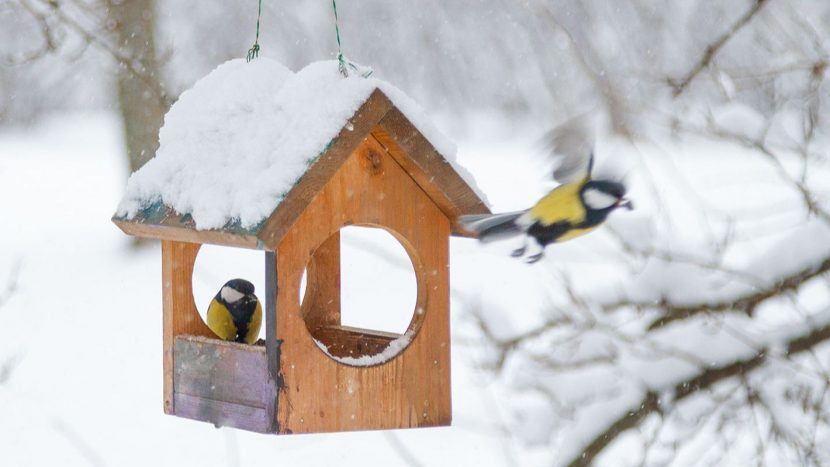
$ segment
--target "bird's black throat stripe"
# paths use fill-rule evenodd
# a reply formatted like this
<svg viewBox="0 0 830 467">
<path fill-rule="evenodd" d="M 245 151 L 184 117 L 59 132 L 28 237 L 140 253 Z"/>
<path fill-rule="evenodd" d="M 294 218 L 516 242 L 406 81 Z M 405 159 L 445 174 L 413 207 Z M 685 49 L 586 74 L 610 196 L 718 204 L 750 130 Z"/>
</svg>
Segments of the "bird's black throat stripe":
<svg viewBox="0 0 830 467">
<path fill-rule="evenodd" d="M 256 309 L 257 301 L 248 301 L 243 299 L 238 301 L 233 304 L 230 304 L 220 298 L 221 302 L 226 306 L 232 317 L 236 330 L 236 336 L 235 341 L 241 343 L 245 343 L 245 339 L 248 332 L 250 322 Z"/>
<path fill-rule="evenodd" d="M 537 222 L 528 227 L 527 234 L 535 238 L 540 245 L 545 246 L 556 241 L 560 237 L 575 227 L 567 221 L 560 221 L 549 225 L 545 225 L 540 222 Z"/>
<path fill-rule="evenodd" d="M 535 238 L 541 246 L 545 246 L 556 241 L 564 235 L 573 230 L 580 229 L 588 229 L 599 225 L 603 223 L 613 209 L 613 207 L 607 209 L 599 210 L 587 209 L 585 219 L 577 224 L 573 224 L 567 221 L 559 221 L 549 225 L 538 222 L 531 225 L 527 230 L 527 234 Z"/>
</svg>

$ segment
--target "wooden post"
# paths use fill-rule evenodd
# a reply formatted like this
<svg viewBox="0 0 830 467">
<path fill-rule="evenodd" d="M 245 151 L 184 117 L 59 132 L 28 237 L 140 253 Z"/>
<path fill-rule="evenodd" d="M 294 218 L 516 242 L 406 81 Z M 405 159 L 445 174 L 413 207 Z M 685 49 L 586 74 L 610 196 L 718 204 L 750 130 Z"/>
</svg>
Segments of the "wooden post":
<svg viewBox="0 0 830 467">
<path fill-rule="evenodd" d="M 164 378 L 163 382 L 164 402 L 164 411 L 168 414 L 175 413 L 173 394 L 173 349 L 175 336 L 185 334 L 212 337 L 212 333 L 200 317 L 193 298 L 192 285 L 192 277 L 196 256 L 201 244 L 164 240 L 162 244 L 163 318 L 163 362 Z"/>
<path fill-rule="evenodd" d="M 303 300 L 304 317 L 310 328 L 323 328 L 328 326 L 341 324 L 341 271 L 340 234 L 338 230 L 314 251 L 306 269 L 306 289 Z"/>
</svg>

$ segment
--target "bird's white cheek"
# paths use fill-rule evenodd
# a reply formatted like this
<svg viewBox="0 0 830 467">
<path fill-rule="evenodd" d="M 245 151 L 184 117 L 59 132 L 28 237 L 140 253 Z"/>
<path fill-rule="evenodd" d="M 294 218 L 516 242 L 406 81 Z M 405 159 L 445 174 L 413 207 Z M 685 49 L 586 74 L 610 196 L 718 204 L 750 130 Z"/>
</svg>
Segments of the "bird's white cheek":
<svg viewBox="0 0 830 467">
<path fill-rule="evenodd" d="M 222 299 L 229 303 L 233 303 L 237 301 L 245 295 L 231 288 L 226 286 L 221 289 L 221 295 Z"/>
<path fill-rule="evenodd" d="M 617 203 L 618 199 L 613 196 L 596 189 L 586 189 L 583 194 L 583 199 L 586 205 L 592 209 L 599 210 L 607 208 Z"/>
</svg>

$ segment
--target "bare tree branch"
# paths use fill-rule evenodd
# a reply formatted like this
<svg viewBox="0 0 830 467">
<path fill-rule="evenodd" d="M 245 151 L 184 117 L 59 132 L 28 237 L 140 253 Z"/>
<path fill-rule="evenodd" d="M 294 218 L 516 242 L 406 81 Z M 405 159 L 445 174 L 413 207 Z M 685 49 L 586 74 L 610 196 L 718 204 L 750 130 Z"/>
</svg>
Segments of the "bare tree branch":
<svg viewBox="0 0 830 467">
<path fill-rule="evenodd" d="M 6 384 L 10 379 L 14 371 L 23 359 L 19 356 L 13 356 L 8 358 L 0 364 L 0 386 Z"/>
<path fill-rule="evenodd" d="M 624 432 L 640 424 L 643 419 L 649 415 L 661 412 L 658 393 L 653 391 L 648 391 L 637 406 L 612 422 L 605 430 L 594 438 L 576 458 L 570 460 L 567 464 L 571 466 L 578 466 L 589 465 L 599 453 Z M 671 391 L 673 401 L 678 401 L 711 388 L 715 384 L 736 376 L 745 376 L 769 360 L 771 348 L 764 348 L 749 358 L 724 365 L 711 367 L 684 381 L 675 384 Z M 830 325 L 825 325 L 808 333 L 794 337 L 786 341 L 786 357 L 791 357 L 811 349 L 830 339 Z"/>
<path fill-rule="evenodd" d="M 98 451 L 85 439 L 68 423 L 56 417 L 53 421 L 53 429 L 59 434 L 91 465 L 95 467 L 105 466 L 106 464 Z"/>
<path fill-rule="evenodd" d="M 830 224 L 830 213 L 820 206 L 807 186 L 800 180 L 795 179 L 791 177 L 779 159 L 776 153 L 768 146 L 763 141 L 727 131 L 721 128 L 709 128 L 709 133 L 722 139 L 740 144 L 748 148 L 756 150 L 771 162 L 782 179 L 788 183 L 798 192 L 805 204 L 808 210 L 826 222 Z M 811 137 L 814 135 L 814 131 L 808 131 L 805 136 Z M 809 141 L 804 141 L 803 145 L 805 148 Z M 807 154 L 803 154 L 806 161 Z"/>
<path fill-rule="evenodd" d="M 409 448 L 391 431 L 383 431 L 384 435 L 387 441 L 404 462 L 407 465 L 411 467 L 418 467 L 423 465 Z"/>
<path fill-rule="evenodd" d="M 49 23 L 46 15 L 34 8 L 27 2 L 21 0 L 17 4 L 34 18 L 39 26 L 39 31 L 42 38 L 42 42 L 40 46 L 31 50 L 23 52 L 17 55 L 11 54 L 5 54 L 2 60 L 6 65 L 14 66 L 28 63 L 36 60 L 56 51 L 59 46 L 59 40 Z"/>
<path fill-rule="evenodd" d="M 677 97 L 684 92 L 695 77 L 708 67 L 721 48 L 736 34 L 751 21 L 754 16 L 758 13 L 768 0 L 755 0 L 755 4 L 722 35 L 706 48 L 702 57 L 684 77 L 677 79 L 668 78 L 668 83 L 673 89 L 673 96 Z"/>
<path fill-rule="evenodd" d="M 19 272 L 22 262 L 19 260 L 14 263 L 12 267 L 4 289 L 0 294 L 0 309 L 7 303 L 9 299 L 16 291 Z M 8 382 L 12 374 L 21 361 L 20 356 L 12 356 L 0 363 L 0 386 Z"/>
<path fill-rule="evenodd" d="M 6 283 L 4 289 L 0 293 L 0 309 L 4 306 L 15 292 L 17 288 L 19 273 L 22 265 L 22 261 L 18 260 L 14 262 L 14 263 L 11 269 Z"/>
<path fill-rule="evenodd" d="M 37 0 L 63 25 L 78 34 L 83 40 L 100 48 L 112 57 L 119 65 L 124 67 L 128 72 L 143 82 L 164 107 L 168 108 L 172 102 L 171 98 L 163 88 L 158 77 L 148 73 L 149 67 L 138 58 L 127 56 L 120 52 L 109 40 L 90 30 L 65 12 L 56 0 Z M 25 5 L 29 5 L 27 9 L 38 11 L 24 0 L 18 0 Z"/>
<path fill-rule="evenodd" d="M 615 85 L 614 81 L 603 73 L 597 72 L 592 64 L 597 62 L 596 52 L 592 49 L 590 44 L 579 43 L 572 33 L 553 13 L 550 6 L 546 2 L 542 2 L 534 10 L 540 13 L 539 17 L 546 19 L 549 24 L 563 33 L 573 54 L 577 66 L 592 82 L 596 91 L 602 96 L 615 132 L 622 135 L 630 136 L 631 132 L 626 126 L 623 117 L 625 110 L 625 105 Z"/>
<path fill-rule="evenodd" d="M 674 305 L 668 302 L 664 301 L 655 305 L 647 303 L 631 304 L 618 303 L 605 309 L 619 309 L 622 306 L 633 306 L 638 309 L 661 308 L 661 316 L 655 320 L 648 326 L 648 330 L 655 330 L 679 320 L 683 320 L 703 313 L 732 312 L 742 312 L 750 316 L 759 305 L 765 301 L 799 289 L 805 283 L 830 271 L 830 258 L 826 258 L 820 263 L 780 279 L 769 287 L 734 299 L 718 302 L 703 303 L 684 306 Z"/>
</svg>

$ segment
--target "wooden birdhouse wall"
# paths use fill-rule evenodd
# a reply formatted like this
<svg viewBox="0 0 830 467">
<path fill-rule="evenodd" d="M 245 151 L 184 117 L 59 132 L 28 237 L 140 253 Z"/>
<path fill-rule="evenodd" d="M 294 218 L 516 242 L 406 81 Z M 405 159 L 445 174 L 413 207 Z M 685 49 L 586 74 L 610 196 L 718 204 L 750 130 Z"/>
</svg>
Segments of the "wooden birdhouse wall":
<svg viewBox="0 0 830 467">
<path fill-rule="evenodd" d="M 192 290 L 192 275 L 200 244 L 166 240 L 162 244 L 164 384 L 164 413 L 268 434 L 275 431 L 276 382 L 271 373 L 265 347 L 245 345 L 217 340 L 198 313 Z"/>
<path fill-rule="evenodd" d="M 281 339 L 280 370 L 284 387 L 279 393 L 277 424 L 279 432 L 317 432 L 447 425 L 451 418 L 450 392 L 448 239 L 450 234 L 450 222 L 446 216 L 374 136 L 369 135 L 349 156 L 323 188 L 313 198 L 280 242 L 276 253 L 278 284 L 277 311 L 277 337 Z M 339 229 L 349 225 L 383 227 L 400 241 L 412 260 L 418 284 L 416 309 L 408 332 L 414 333 L 411 342 L 398 356 L 383 364 L 367 367 L 349 366 L 334 360 L 318 348 L 311 335 L 331 346 L 330 353 L 355 356 L 375 353 L 396 336 L 339 327 Z M 306 299 L 301 305 L 300 280 L 307 265 L 309 269 Z M 366 283 L 367 292 L 380 285 Z"/>
</svg>

